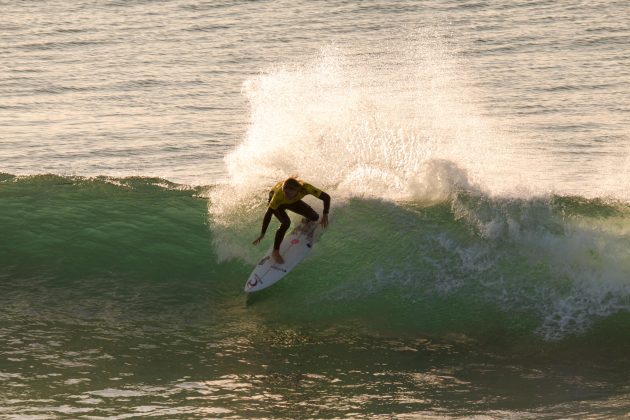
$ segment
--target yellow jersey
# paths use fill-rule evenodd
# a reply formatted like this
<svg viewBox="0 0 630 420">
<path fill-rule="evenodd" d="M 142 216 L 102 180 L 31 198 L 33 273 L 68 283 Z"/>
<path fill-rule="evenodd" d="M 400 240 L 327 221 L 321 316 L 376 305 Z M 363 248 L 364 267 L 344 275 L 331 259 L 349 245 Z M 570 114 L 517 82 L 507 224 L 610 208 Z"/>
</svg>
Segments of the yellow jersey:
<svg viewBox="0 0 630 420">
<path fill-rule="evenodd" d="M 284 181 L 280 181 L 274 186 L 270 192 L 269 207 L 274 210 L 277 210 L 279 206 L 283 205 L 296 203 L 307 195 L 312 195 L 319 198 L 322 192 L 321 190 L 305 182 L 299 180 L 301 187 L 297 195 L 291 199 L 286 198 L 282 188 Z"/>
</svg>

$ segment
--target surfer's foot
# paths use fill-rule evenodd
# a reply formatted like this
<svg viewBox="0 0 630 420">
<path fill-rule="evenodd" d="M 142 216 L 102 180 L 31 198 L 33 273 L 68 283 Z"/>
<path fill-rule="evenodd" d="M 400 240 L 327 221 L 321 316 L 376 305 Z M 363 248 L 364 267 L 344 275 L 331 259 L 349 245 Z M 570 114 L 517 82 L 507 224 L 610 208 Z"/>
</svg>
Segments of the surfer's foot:
<svg viewBox="0 0 630 420">
<path fill-rule="evenodd" d="M 284 260 L 282 256 L 280 255 L 279 250 L 275 250 L 275 248 L 272 253 L 272 256 L 275 262 L 279 264 L 284 264 Z"/>
</svg>

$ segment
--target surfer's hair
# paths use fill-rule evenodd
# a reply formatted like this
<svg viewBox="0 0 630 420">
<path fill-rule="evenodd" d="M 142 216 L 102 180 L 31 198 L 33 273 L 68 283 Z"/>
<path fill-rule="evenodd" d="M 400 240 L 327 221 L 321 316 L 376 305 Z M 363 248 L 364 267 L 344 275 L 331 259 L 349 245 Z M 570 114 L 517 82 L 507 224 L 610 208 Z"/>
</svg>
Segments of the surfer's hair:
<svg viewBox="0 0 630 420">
<path fill-rule="evenodd" d="M 299 190 L 302 188 L 302 184 L 295 178 L 291 177 L 287 179 L 286 179 L 283 184 L 283 188 L 288 188 L 292 189 Z"/>
</svg>

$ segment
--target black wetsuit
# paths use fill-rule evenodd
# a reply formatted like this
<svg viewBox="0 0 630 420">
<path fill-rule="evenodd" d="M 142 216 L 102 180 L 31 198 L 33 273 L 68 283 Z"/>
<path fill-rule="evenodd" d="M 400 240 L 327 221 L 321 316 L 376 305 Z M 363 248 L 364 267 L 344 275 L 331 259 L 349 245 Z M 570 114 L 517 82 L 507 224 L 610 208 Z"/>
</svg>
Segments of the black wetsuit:
<svg viewBox="0 0 630 420">
<path fill-rule="evenodd" d="M 272 214 L 277 217 L 281 224 L 275 234 L 274 249 L 278 250 L 286 233 L 290 226 L 291 222 L 286 210 L 292 211 L 305 217 L 311 221 L 316 221 L 319 219 L 319 215 L 315 210 L 302 200 L 297 201 L 297 202 L 289 204 L 282 204 L 276 209 L 268 208 L 263 220 L 262 231 L 260 232 L 264 235 L 271 220 Z M 322 191 L 318 198 L 324 202 L 324 208 L 323 213 L 328 214 L 330 207 L 331 198 L 328 194 Z M 268 204 L 270 203 L 274 194 L 274 190 L 270 191 Z"/>
</svg>

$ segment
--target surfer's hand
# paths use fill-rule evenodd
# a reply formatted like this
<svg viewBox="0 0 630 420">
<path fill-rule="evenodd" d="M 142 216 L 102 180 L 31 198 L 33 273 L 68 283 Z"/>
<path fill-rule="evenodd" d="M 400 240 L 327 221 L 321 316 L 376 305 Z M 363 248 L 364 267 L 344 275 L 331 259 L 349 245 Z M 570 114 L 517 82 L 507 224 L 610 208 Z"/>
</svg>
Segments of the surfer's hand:
<svg viewBox="0 0 630 420">
<path fill-rule="evenodd" d="M 326 228 L 328 224 L 328 216 L 327 214 L 323 214 L 321 219 L 320 223 L 324 229 L 325 228 Z"/>
<path fill-rule="evenodd" d="M 263 238 L 264 238 L 264 234 L 261 234 L 260 236 L 255 239 L 252 243 L 254 245 L 258 245 Z"/>
</svg>

